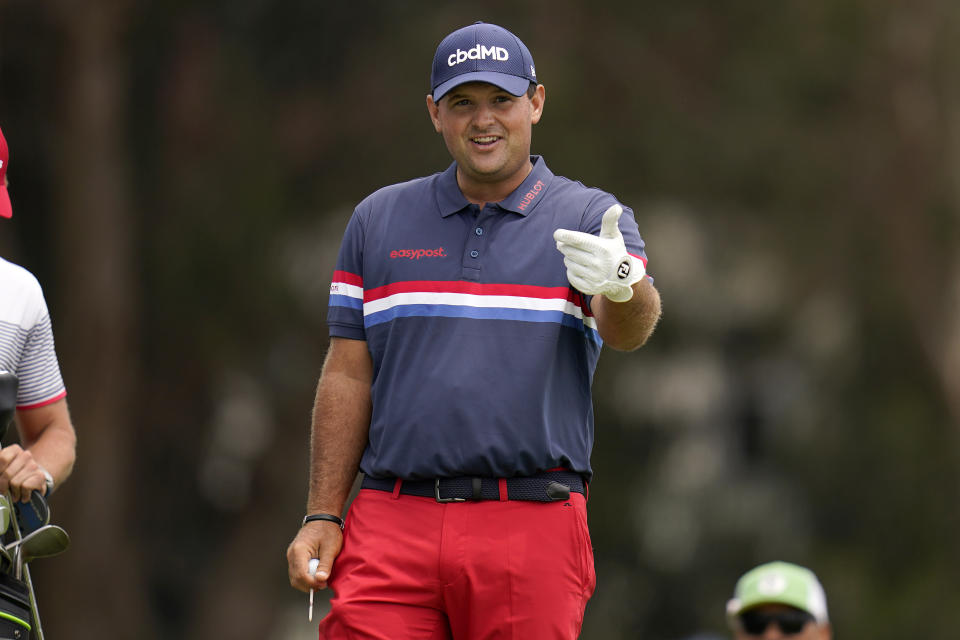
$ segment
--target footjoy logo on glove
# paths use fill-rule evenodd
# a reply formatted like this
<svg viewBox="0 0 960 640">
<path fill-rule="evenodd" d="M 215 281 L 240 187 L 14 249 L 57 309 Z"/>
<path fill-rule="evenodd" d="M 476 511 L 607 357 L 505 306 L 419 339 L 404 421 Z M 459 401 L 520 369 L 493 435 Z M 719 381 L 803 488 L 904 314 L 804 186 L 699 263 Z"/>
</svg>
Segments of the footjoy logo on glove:
<svg viewBox="0 0 960 640">
<path fill-rule="evenodd" d="M 418 260 L 422 258 L 441 257 L 447 257 L 443 247 L 441 247 L 434 249 L 415 249 L 393 250 L 389 253 L 389 257 L 392 259 L 404 258 L 413 260 L 414 259 Z"/>
<path fill-rule="evenodd" d="M 480 60 L 490 58 L 499 61 L 507 61 L 509 58 L 509 52 L 503 47 L 492 47 L 488 48 L 478 44 L 476 46 L 466 51 L 459 49 L 448 57 L 448 66 L 452 67 L 468 60 Z"/>
<path fill-rule="evenodd" d="M 617 272 L 619 279 L 625 279 L 629 276 L 631 268 L 629 260 L 624 260 L 619 266 Z"/>
</svg>

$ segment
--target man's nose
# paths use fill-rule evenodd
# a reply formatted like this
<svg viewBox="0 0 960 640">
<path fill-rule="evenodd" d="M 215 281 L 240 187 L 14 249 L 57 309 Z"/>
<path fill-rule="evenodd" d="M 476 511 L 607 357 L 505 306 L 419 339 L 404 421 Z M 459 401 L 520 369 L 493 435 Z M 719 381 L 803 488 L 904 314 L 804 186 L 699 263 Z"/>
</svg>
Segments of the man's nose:
<svg viewBox="0 0 960 640">
<path fill-rule="evenodd" d="M 479 128 L 483 128 L 494 122 L 493 110 L 491 106 L 486 104 L 480 104 L 476 110 L 475 110 L 473 122 L 474 126 Z"/>
<path fill-rule="evenodd" d="M 763 635 L 763 640 L 782 640 L 784 637 L 777 625 L 772 622 L 768 624 L 766 629 Z"/>
</svg>

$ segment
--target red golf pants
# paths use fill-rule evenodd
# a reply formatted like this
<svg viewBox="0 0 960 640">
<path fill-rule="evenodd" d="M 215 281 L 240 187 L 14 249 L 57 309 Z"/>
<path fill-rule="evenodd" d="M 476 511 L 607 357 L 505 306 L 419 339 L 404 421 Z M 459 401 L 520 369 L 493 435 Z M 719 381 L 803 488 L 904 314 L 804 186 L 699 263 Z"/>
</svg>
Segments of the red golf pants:
<svg viewBox="0 0 960 640">
<path fill-rule="evenodd" d="M 475 501 L 439 504 L 434 499 L 363 489 L 351 505 L 346 521 L 344 545 L 332 568 L 330 585 L 334 593 L 330 612 L 320 624 L 320 640 L 574 640 L 580 633 L 585 606 L 595 587 L 594 559 L 588 530 L 584 495 L 573 493 L 568 500 L 547 503 L 524 501 Z"/>
</svg>

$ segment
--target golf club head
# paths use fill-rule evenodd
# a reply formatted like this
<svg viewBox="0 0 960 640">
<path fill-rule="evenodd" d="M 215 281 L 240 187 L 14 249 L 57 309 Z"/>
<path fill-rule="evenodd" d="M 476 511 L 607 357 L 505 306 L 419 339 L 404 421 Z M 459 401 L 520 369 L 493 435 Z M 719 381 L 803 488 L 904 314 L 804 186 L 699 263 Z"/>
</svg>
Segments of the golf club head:
<svg viewBox="0 0 960 640">
<path fill-rule="evenodd" d="M 18 523 L 22 534 L 25 535 L 42 527 L 49 524 L 50 520 L 50 513 L 49 506 L 44 496 L 37 491 L 31 491 L 29 502 L 16 502 L 14 506 Z"/>
<path fill-rule="evenodd" d="M 19 382 L 18 377 L 13 373 L 6 371 L 0 371 L 0 441 L 5 436 L 9 425 L 12 420 L 16 410 L 16 400 Z"/>
<path fill-rule="evenodd" d="M 69 536 L 64 529 L 56 525 L 47 524 L 24 536 L 21 540 L 15 541 L 5 548 L 6 552 L 14 551 L 14 557 L 18 563 L 25 564 L 37 558 L 48 557 L 60 554 L 68 548 L 70 544 Z"/>
<path fill-rule="evenodd" d="M 56 525 L 47 525 L 34 532 L 34 536 L 22 544 L 22 562 L 27 563 L 35 559 L 55 556 L 67 550 L 70 545 L 70 537 L 64 529 Z"/>
</svg>

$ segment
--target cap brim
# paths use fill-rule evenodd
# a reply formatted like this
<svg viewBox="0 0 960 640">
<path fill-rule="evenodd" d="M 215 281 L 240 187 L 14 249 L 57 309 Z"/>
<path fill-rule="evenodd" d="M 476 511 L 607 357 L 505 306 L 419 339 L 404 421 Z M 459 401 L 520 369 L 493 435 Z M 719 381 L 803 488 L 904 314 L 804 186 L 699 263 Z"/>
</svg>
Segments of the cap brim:
<svg viewBox="0 0 960 640">
<path fill-rule="evenodd" d="M 12 218 L 12 208 L 7 188 L 4 186 L 0 186 L 0 217 L 7 218 Z"/>
<path fill-rule="evenodd" d="M 456 76 L 450 80 L 439 85 L 433 90 L 433 98 L 435 102 L 439 100 L 451 90 L 459 85 L 471 82 L 483 82 L 495 85 L 515 96 L 520 96 L 526 93 L 531 81 L 522 77 L 490 71 L 476 71 L 466 73 Z"/>
<path fill-rule="evenodd" d="M 726 608 L 728 618 L 735 618 L 747 611 L 759 607 L 767 605 L 778 605 L 787 606 L 809 614 L 819 623 L 826 621 L 809 607 L 790 599 L 772 598 L 756 598 L 745 601 L 735 598 L 728 601 Z"/>
</svg>

